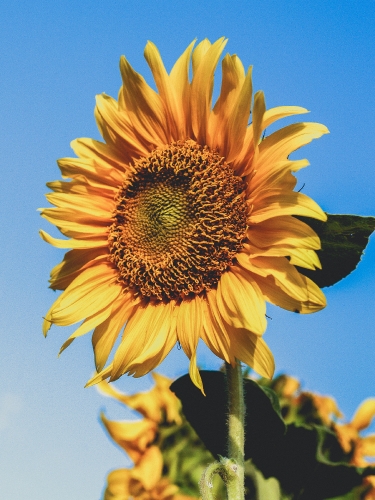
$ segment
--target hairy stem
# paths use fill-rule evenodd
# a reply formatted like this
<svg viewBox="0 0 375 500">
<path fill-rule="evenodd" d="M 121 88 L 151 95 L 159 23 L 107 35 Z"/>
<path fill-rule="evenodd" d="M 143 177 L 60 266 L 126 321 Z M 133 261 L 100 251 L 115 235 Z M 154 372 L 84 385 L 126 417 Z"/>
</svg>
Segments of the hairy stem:
<svg viewBox="0 0 375 500">
<path fill-rule="evenodd" d="M 245 409 L 243 382 L 243 377 L 240 363 L 238 360 L 234 368 L 230 364 L 226 364 L 228 393 L 229 404 L 228 409 L 228 454 L 229 458 L 234 460 L 237 467 L 235 480 L 229 481 L 227 485 L 229 500 L 244 500 L 244 431 Z"/>
</svg>

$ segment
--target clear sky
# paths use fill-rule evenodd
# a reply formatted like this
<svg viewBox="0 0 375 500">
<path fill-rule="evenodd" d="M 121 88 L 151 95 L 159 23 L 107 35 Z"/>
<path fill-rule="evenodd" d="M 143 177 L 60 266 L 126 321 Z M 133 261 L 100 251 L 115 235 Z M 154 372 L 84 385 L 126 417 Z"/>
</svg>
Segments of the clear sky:
<svg viewBox="0 0 375 500">
<path fill-rule="evenodd" d="M 324 123 L 332 133 L 304 148 L 297 156 L 309 159 L 311 166 L 299 174 L 299 185 L 328 212 L 375 215 L 374 115 L 375 111 L 375 2 L 371 0 L 262 1 L 244 0 L 221 1 L 139 0 L 77 1 L 73 0 L 2 2 L 0 22 L 0 122 L 1 201 L 0 430 L 0 499 L 5 500 L 99 500 L 108 470 L 126 465 L 125 457 L 107 440 L 98 422 L 99 410 L 105 408 L 110 419 L 124 416 L 120 407 L 99 395 L 95 388 L 82 388 L 94 369 L 90 335 L 80 338 L 57 360 L 57 351 L 72 330 L 54 327 L 45 341 L 41 332 L 41 319 L 55 298 L 47 283 L 50 269 L 61 260 L 63 253 L 39 240 L 39 227 L 56 234 L 35 210 L 45 205 L 46 182 L 60 178 L 55 159 L 72 155 L 69 144 L 76 137 L 100 138 L 93 118 L 94 96 L 102 91 L 116 97 L 121 81 L 118 68 L 119 56 L 125 54 L 135 69 L 151 80 L 142 52 L 148 39 L 157 45 L 168 69 L 193 39 L 229 37 L 226 51 L 238 54 L 245 66 L 253 65 L 254 88 L 265 90 L 267 106 L 300 105 L 312 110 L 307 119 Z M 305 389 L 335 396 L 346 417 L 350 418 L 360 401 L 375 394 L 375 329 L 374 325 L 375 269 L 375 236 L 356 272 L 326 292 L 328 303 L 326 310 L 311 316 L 296 315 L 269 307 L 269 327 L 264 337 L 274 353 L 278 373 L 286 372 L 300 378 Z M 186 372 L 189 364 L 183 352 L 175 348 L 159 371 L 173 378 Z M 124 377 L 116 385 L 127 392 L 151 385 L 149 376 L 140 380 Z M 201 368 L 217 368 L 221 363 L 203 349 L 198 357 Z"/>
</svg>

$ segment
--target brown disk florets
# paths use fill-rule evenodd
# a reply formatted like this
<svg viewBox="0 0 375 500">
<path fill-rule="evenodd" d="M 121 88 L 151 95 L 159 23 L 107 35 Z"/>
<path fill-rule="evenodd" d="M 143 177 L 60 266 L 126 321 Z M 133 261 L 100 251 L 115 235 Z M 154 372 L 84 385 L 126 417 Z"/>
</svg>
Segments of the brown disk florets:
<svg viewBox="0 0 375 500">
<path fill-rule="evenodd" d="M 241 249 L 246 230 L 247 208 L 245 198 L 245 183 L 217 153 L 188 140 L 171 144 L 166 149 L 152 151 L 149 156 L 135 161 L 134 167 L 117 194 L 117 205 L 109 235 L 110 259 L 118 269 L 120 282 L 127 288 L 144 297 L 162 300 L 176 299 L 207 291 L 216 286 L 221 276 L 233 262 L 234 255 Z"/>
</svg>

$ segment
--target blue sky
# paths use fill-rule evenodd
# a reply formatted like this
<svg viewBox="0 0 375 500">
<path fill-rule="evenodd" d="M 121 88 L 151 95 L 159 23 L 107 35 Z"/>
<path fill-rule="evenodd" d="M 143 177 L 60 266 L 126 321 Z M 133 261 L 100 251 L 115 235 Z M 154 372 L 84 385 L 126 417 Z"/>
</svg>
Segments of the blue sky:
<svg viewBox="0 0 375 500">
<path fill-rule="evenodd" d="M 0 497 L 5 500 L 99 499 L 108 470 L 127 464 L 122 454 L 107 440 L 98 422 L 99 409 L 106 408 L 110 418 L 122 418 L 121 408 L 98 394 L 95 388 L 83 388 L 93 369 L 90 335 L 78 340 L 57 360 L 57 352 L 71 330 L 54 327 L 46 341 L 41 334 L 41 319 L 54 299 L 54 293 L 46 287 L 50 269 L 62 259 L 62 253 L 38 239 L 39 227 L 56 234 L 35 210 L 45 205 L 45 182 L 60 178 L 55 159 L 72 155 L 69 144 L 75 137 L 99 137 L 93 116 L 94 96 L 102 91 L 116 97 L 121 83 L 118 67 L 120 55 L 125 54 L 133 66 L 151 82 L 150 73 L 142 55 L 147 39 L 157 44 L 168 69 L 192 39 L 228 37 L 227 51 L 238 54 L 245 66 L 253 65 L 254 88 L 265 90 L 267 106 L 300 105 L 312 110 L 307 119 L 326 124 L 332 133 L 306 147 L 298 157 L 307 157 L 312 165 L 299 174 L 299 188 L 305 183 L 304 192 L 314 198 L 327 212 L 375 215 L 374 115 L 375 109 L 375 1 L 321 1 L 204 1 L 110 0 L 106 2 L 61 0 L 53 2 L 35 0 L 5 3 L 0 20 L 1 180 L 1 230 L 0 401 Z M 326 310 L 311 316 L 295 315 L 269 307 L 269 325 L 265 338 L 274 353 L 278 373 L 286 372 L 300 378 L 304 388 L 335 396 L 348 419 L 362 399 L 375 395 L 375 349 L 374 306 L 375 236 L 356 272 L 326 292 L 328 303 Z M 159 371 L 173 378 L 186 372 L 189 365 L 183 352 L 175 348 Z M 129 392 L 151 385 L 149 376 L 139 380 L 123 377 L 117 386 Z M 200 350 L 199 361 L 203 368 L 217 368 L 220 363 L 208 351 Z"/>
</svg>

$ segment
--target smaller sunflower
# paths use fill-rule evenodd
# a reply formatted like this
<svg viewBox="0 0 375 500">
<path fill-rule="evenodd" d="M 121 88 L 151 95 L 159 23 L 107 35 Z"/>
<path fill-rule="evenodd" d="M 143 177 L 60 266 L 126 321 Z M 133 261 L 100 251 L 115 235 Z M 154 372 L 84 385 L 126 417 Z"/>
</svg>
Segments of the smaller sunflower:
<svg viewBox="0 0 375 500">
<path fill-rule="evenodd" d="M 56 226 L 69 240 L 58 240 L 41 231 L 42 239 L 58 247 L 71 249 L 51 274 L 51 288 L 63 291 L 46 315 L 43 327 L 44 335 L 53 324 L 65 326 L 84 321 L 62 347 L 62 351 L 77 337 L 94 330 L 92 340 L 98 374 L 89 384 L 106 379 L 115 380 L 125 373 L 139 377 L 158 366 L 178 341 L 190 360 L 190 374 L 194 383 L 202 389 L 202 382 L 195 362 L 199 338 L 220 358 L 233 365 L 239 360 L 251 366 L 262 376 L 271 377 L 274 371 L 273 355 L 262 338 L 266 328 L 266 301 L 295 312 L 310 313 L 325 307 L 325 297 L 314 283 L 298 271 L 295 266 L 313 269 L 321 266 L 314 250 L 320 249 L 319 238 L 310 227 L 294 216 L 306 216 L 326 221 L 326 215 L 314 201 L 294 189 L 296 182 L 294 173 L 308 165 L 307 160 L 290 160 L 289 154 L 329 131 L 322 124 L 305 122 L 289 125 L 263 138 L 264 130 L 279 119 L 307 112 L 303 107 L 285 106 L 266 110 L 263 91 L 252 96 L 251 67 L 246 73 L 239 57 L 227 54 L 223 59 L 221 91 L 213 108 L 212 97 L 215 70 L 227 41 L 223 37 L 212 44 L 206 39 L 195 47 L 191 43 L 168 74 L 155 45 L 148 43 L 144 53 L 158 88 L 155 92 L 122 56 L 119 64 L 123 82 L 117 101 L 104 94 L 97 97 L 95 116 L 104 142 L 87 139 L 73 140 L 72 147 L 78 158 L 63 158 L 58 163 L 65 180 L 48 183 L 52 192 L 46 197 L 54 207 L 42 209 L 42 216 Z M 108 360 L 119 335 L 121 340 L 110 364 Z M 192 79 L 188 77 L 192 63 Z"/>
</svg>

